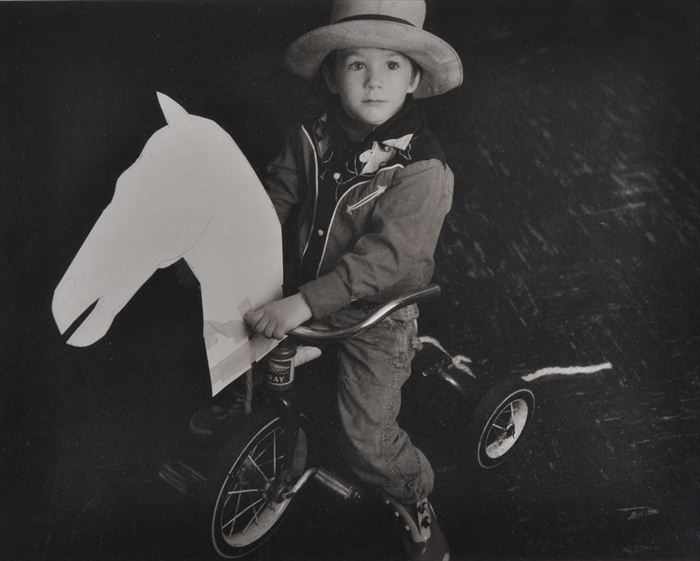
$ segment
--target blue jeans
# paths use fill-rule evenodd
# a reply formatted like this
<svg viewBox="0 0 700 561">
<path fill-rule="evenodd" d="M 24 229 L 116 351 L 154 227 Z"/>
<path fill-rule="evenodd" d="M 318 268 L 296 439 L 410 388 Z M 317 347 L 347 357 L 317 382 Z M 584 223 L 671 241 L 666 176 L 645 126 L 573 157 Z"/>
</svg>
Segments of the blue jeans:
<svg viewBox="0 0 700 561">
<path fill-rule="evenodd" d="M 380 488 L 401 503 L 413 503 L 428 496 L 433 489 L 434 472 L 427 458 L 412 442 L 409 436 L 397 423 L 401 402 L 401 388 L 411 374 L 411 363 L 416 349 L 418 307 L 413 305 L 398 310 L 372 328 L 339 344 L 338 363 L 339 371 L 337 397 L 341 423 L 345 439 L 346 458 L 355 474 L 365 483 Z M 328 323 L 339 328 L 358 322 L 367 317 L 367 310 L 353 305 L 330 316 Z"/>
</svg>

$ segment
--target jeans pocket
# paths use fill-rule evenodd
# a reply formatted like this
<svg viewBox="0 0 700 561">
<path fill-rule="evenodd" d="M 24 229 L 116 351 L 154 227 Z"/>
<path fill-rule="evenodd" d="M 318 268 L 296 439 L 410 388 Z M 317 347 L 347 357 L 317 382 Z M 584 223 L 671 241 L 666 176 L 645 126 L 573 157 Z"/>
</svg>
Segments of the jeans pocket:
<svg viewBox="0 0 700 561">
<path fill-rule="evenodd" d="M 393 366 L 405 372 L 405 378 L 409 377 L 411 370 L 411 364 L 415 354 L 415 340 L 417 336 L 417 317 L 410 319 L 398 319 L 392 318 L 391 321 L 392 328 L 396 334 L 396 346 L 393 361 Z"/>
</svg>

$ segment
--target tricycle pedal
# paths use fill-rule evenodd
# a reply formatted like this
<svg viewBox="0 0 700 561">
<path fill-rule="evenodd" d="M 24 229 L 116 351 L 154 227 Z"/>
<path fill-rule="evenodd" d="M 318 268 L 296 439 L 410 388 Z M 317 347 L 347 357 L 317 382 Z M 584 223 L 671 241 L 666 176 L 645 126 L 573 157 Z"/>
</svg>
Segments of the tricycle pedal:
<svg viewBox="0 0 700 561">
<path fill-rule="evenodd" d="M 360 490 L 340 477 L 322 468 L 318 468 L 314 474 L 314 478 L 325 487 L 347 501 L 356 502 L 360 501 L 362 497 Z"/>
</svg>

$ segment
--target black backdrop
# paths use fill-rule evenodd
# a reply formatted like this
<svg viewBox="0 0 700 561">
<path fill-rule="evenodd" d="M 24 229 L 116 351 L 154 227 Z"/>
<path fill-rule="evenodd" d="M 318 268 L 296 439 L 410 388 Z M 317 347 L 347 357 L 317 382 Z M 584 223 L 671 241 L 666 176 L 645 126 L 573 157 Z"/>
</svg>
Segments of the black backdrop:
<svg viewBox="0 0 700 561">
<path fill-rule="evenodd" d="M 696 284 L 698 277 L 698 77 L 700 14 L 694 1 L 658 5 L 598 0 L 465 2 L 431 1 L 428 26 L 455 46 L 465 62 L 466 82 L 463 88 L 425 103 L 456 175 L 455 203 L 441 239 L 437 276 L 447 296 L 425 312 L 425 328 L 484 367 L 523 373 L 543 366 L 613 362 L 614 372 L 585 382 L 555 381 L 543 389 L 539 443 L 512 474 L 518 491 L 501 489 L 496 508 L 488 500 L 458 495 L 465 512 L 452 508 L 453 534 L 477 524 L 458 545 L 462 551 L 529 555 L 601 553 L 639 555 L 691 555 L 698 552 L 698 372 Z M 280 61 L 284 46 L 298 34 L 326 20 L 326 1 L 246 1 L 205 3 L 34 3 L 0 5 L 0 154 L 3 319 L 2 478 L 8 490 L 2 530 L 22 539 L 20 550 L 11 545 L 7 559 L 121 558 L 124 545 L 95 545 L 99 530 L 84 530 L 83 513 L 129 512 L 138 486 L 123 483 L 150 477 L 163 430 L 185 420 L 189 410 L 206 400 L 208 389 L 197 291 L 179 283 L 171 269 L 157 273 L 120 314 L 107 337 L 89 349 L 71 349 L 62 343 L 49 313 L 52 290 L 113 191 L 116 177 L 134 161 L 148 137 L 163 123 L 154 92 L 166 92 L 193 113 L 212 118 L 230 132 L 256 167 L 275 154 L 282 130 L 307 106 L 306 85 L 285 73 Z M 488 543 L 484 537 L 498 532 L 499 518 L 519 521 L 509 540 Z M 480 527 L 472 508 L 488 508 Z"/>
</svg>

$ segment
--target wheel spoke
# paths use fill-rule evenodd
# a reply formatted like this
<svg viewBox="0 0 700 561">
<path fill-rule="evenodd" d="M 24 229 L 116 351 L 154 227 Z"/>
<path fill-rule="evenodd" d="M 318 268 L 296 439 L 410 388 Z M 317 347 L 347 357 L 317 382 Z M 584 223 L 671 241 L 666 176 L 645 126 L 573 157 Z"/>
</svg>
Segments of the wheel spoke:
<svg viewBox="0 0 700 561">
<path fill-rule="evenodd" d="M 253 522 L 257 523 L 258 521 L 258 513 L 267 506 L 264 502 L 258 509 L 254 510 L 253 514 L 249 520 L 245 527 L 242 531 L 245 532 L 249 529 Z"/>
<path fill-rule="evenodd" d="M 228 505 L 229 501 L 232 500 L 232 496 L 234 492 L 240 490 L 240 481 L 236 481 L 231 490 L 226 492 L 225 505 Z"/>
<path fill-rule="evenodd" d="M 234 510 L 234 517 L 231 521 L 232 524 L 235 519 L 236 519 L 236 516 L 239 510 L 241 501 L 241 495 L 236 496 L 236 504 Z M 235 525 L 231 524 L 231 527 L 229 533 L 229 537 L 233 535 L 233 533 Z M 222 527 L 222 532 L 225 531 L 226 525 L 225 525 L 223 526 Z"/>
<path fill-rule="evenodd" d="M 238 518 L 248 511 L 256 507 L 259 503 L 264 501 L 266 498 L 262 497 L 256 501 L 255 501 L 233 516 L 233 518 L 224 524 L 222 525 L 221 529 L 224 530 L 229 526 L 233 524 Z"/>
<path fill-rule="evenodd" d="M 250 493 L 258 493 L 262 492 L 262 489 L 255 488 L 251 488 L 249 489 L 237 490 L 227 491 L 227 495 L 231 496 L 232 495 L 238 495 Z"/>
<path fill-rule="evenodd" d="M 256 456 L 259 447 L 262 442 L 264 442 L 264 438 L 257 442 L 256 442 L 252 449 L 249 453 L 249 455 L 257 457 L 256 458 L 256 459 L 263 455 L 264 453 L 264 449 L 260 454 Z"/>
<path fill-rule="evenodd" d="M 257 463 L 266 453 L 268 450 L 265 446 L 258 454 L 258 447 L 256 446 L 255 450 L 251 452 L 251 455 Z"/>
<path fill-rule="evenodd" d="M 273 437 L 273 446 L 276 435 L 279 431 L 275 429 L 263 437 L 255 447 L 251 453 L 251 454 L 255 459 L 257 461 L 266 454 L 269 450 L 269 446 L 263 446 L 259 453 L 258 452 L 259 448 L 270 438 Z"/>
<path fill-rule="evenodd" d="M 264 472 L 261 468 L 251 456 L 249 454 L 248 459 L 260 474 L 263 478 L 265 481 L 265 483 L 269 483 L 270 479 L 269 478 Z"/>
<path fill-rule="evenodd" d="M 261 473 L 267 483 L 277 475 L 278 465 L 285 459 L 285 455 L 278 454 L 278 446 L 277 437 L 280 431 L 275 429 L 263 437 L 252 449 L 246 459 L 246 463 L 251 464 Z M 270 465 L 272 468 L 272 475 L 269 477 L 261 467 Z M 271 458 L 266 458 L 267 454 L 271 454 Z M 272 443 L 267 442 L 272 437 Z"/>
</svg>

